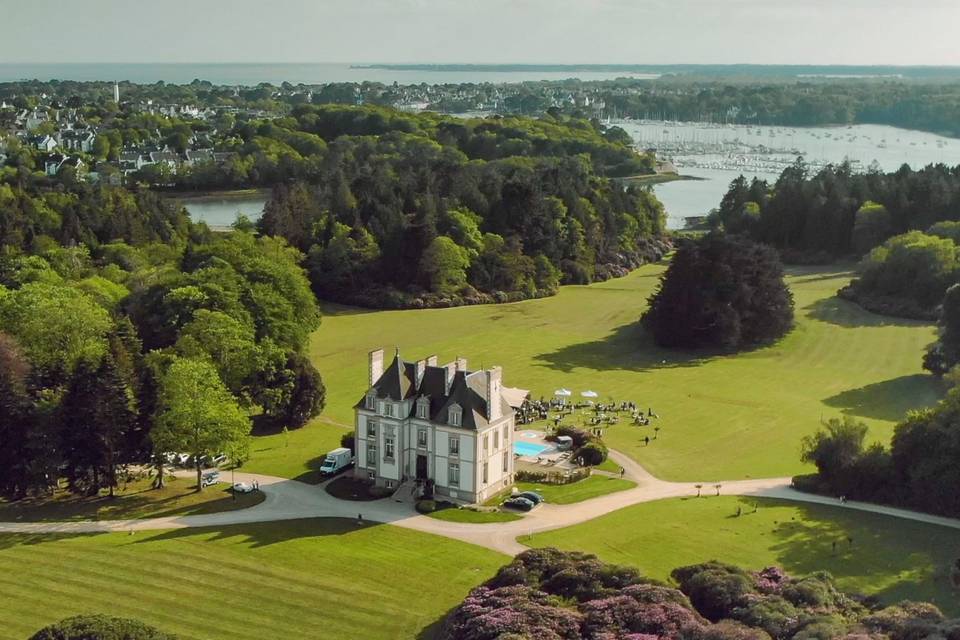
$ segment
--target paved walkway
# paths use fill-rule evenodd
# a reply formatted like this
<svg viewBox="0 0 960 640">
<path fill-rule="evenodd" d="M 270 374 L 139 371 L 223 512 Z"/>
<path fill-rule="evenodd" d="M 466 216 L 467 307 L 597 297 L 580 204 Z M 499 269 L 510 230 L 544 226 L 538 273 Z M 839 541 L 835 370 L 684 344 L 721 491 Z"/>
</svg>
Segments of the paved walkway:
<svg viewBox="0 0 960 640">
<path fill-rule="evenodd" d="M 625 476 L 638 484 L 635 488 L 568 505 L 543 504 L 519 520 L 503 523 L 472 524 L 448 522 L 416 514 L 407 503 L 399 503 L 389 499 L 367 502 L 348 502 L 331 497 L 322 487 L 270 476 L 236 472 L 236 482 L 258 481 L 266 497 L 260 505 L 242 510 L 204 515 L 164 517 L 134 520 L 16 523 L 0 523 L 0 533 L 81 533 L 156 530 L 196 527 L 217 527 L 239 524 L 319 517 L 356 518 L 361 513 L 364 521 L 388 524 L 449 537 L 514 556 L 527 548 L 517 541 L 517 537 L 581 523 L 628 506 L 656 500 L 697 495 L 696 484 L 702 484 L 703 496 L 714 495 L 716 482 L 668 482 L 657 479 L 636 462 L 617 452 L 611 451 L 611 459 L 625 469 Z M 960 520 L 870 504 L 849 501 L 842 504 L 832 498 L 792 490 L 790 477 L 721 482 L 721 494 L 783 499 L 857 510 L 960 529 Z"/>
</svg>

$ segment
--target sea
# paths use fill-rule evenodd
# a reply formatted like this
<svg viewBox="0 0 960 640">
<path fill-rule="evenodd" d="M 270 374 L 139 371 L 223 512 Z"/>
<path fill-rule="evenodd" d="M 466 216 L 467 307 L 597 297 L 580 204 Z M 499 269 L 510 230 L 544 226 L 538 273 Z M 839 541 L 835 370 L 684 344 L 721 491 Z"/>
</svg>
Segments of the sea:
<svg viewBox="0 0 960 640">
<path fill-rule="evenodd" d="M 129 82 L 147 84 L 160 82 L 182 84 L 189 83 L 196 79 L 208 81 L 214 84 L 251 86 L 266 82 L 278 85 L 285 81 L 294 84 L 321 84 L 335 82 L 378 82 L 386 84 L 505 83 L 576 78 L 582 80 L 607 80 L 622 77 L 652 80 L 660 75 L 655 73 L 637 73 L 620 70 L 603 71 L 588 69 L 552 70 L 520 69 L 462 70 L 400 69 L 377 68 L 361 65 L 326 63 L 222 63 L 212 64 L 180 63 L 149 64 L 145 63 L 74 63 L 20 64 L 0 63 L 0 83 L 33 78 L 44 81 L 55 80 Z"/>
</svg>

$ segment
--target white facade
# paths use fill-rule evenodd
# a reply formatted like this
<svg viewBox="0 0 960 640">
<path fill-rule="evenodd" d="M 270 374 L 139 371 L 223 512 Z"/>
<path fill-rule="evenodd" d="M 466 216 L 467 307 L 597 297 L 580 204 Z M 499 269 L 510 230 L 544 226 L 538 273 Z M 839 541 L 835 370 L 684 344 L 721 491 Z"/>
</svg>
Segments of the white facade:
<svg viewBox="0 0 960 640">
<path fill-rule="evenodd" d="M 379 485 L 395 489 L 407 481 L 433 482 L 435 495 L 469 503 L 481 502 L 512 484 L 514 471 L 513 454 L 514 412 L 502 395 L 501 370 L 497 367 L 481 371 L 469 372 L 463 359 L 438 367 L 434 357 L 416 362 L 404 362 L 398 354 L 391 365 L 383 370 L 383 351 L 370 353 L 368 391 L 356 406 L 355 428 L 357 460 L 355 474 L 373 479 Z"/>
</svg>

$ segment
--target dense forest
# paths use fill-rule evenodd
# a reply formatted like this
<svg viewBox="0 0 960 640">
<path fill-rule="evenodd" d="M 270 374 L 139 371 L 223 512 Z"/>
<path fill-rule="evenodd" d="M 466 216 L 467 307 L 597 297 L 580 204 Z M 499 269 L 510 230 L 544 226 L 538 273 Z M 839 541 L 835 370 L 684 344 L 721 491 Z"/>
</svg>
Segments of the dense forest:
<svg viewBox="0 0 960 640">
<path fill-rule="evenodd" d="M 634 154 L 623 140 L 582 120 L 453 120 L 430 115 L 413 116 L 367 108 L 297 108 L 297 122 L 267 124 L 271 141 L 293 132 L 329 141 L 315 165 L 317 170 L 292 183 L 276 187 L 258 226 L 263 234 L 280 236 L 308 255 L 307 262 L 316 294 L 325 298 L 378 307 L 430 306 L 508 300 L 551 294 L 560 283 L 586 283 L 618 275 L 646 261 L 659 259 L 666 250 L 664 209 L 647 188 L 625 187 L 603 175 L 647 170 L 651 158 Z"/>
<path fill-rule="evenodd" d="M 74 493 L 92 494 L 117 488 L 128 465 L 162 461 L 162 454 L 180 452 L 192 455 L 198 472 L 205 456 L 224 453 L 238 463 L 245 459 L 252 417 L 296 428 L 320 412 L 325 392 L 320 376 L 303 354 L 309 333 L 319 325 L 319 312 L 301 263 L 303 256 L 279 238 L 257 238 L 245 231 L 216 236 L 156 196 L 107 187 L 40 188 L 0 185 L 0 396 L 0 496 L 16 498 L 51 490 L 63 476 Z"/>
<path fill-rule="evenodd" d="M 663 639 L 668 640 L 752 640 L 824 638 L 955 638 L 960 631 L 960 621 L 947 619 L 933 604 L 918 602 L 903 602 L 884 607 L 868 597 L 841 592 L 828 572 L 792 577 L 776 566 L 753 571 L 714 561 L 675 569 L 671 576 L 676 587 L 643 577 L 634 568 L 603 563 L 592 555 L 546 548 L 524 551 L 484 584 L 474 589 L 447 617 L 440 637 L 446 640 L 484 640 L 524 638 L 551 640 Z"/>
<path fill-rule="evenodd" d="M 915 170 L 906 165 L 893 172 L 886 173 L 876 170 L 856 173 L 847 164 L 831 165 L 813 174 L 799 158 L 796 163 L 784 170 L 773 184 L 761 179 L 746 180 L 742 176 L 731 183 L 718 208 L 710 217 L 710 223 L 733 233 L 744 232 L 757 240 L 776 246 L 787 261 L 827 262 L 837 258 L 863 254 L 893 236 L 913 230 L 926 230 L 937 222 L 960 219 L 960 166 L 931 165 Z"/>
</svg>

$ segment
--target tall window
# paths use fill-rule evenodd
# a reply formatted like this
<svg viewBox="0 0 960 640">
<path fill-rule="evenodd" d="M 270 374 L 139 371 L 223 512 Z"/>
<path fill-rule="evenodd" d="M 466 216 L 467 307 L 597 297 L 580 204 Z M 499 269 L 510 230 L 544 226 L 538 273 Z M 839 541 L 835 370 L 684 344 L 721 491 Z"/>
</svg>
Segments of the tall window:
<svg viewBox="0 0 960 640">
<path fill-rule="evenodd" d="M 376 410 L 376 395 L 372 392 L 366 396 L 365 408 L 369 410 Z"/>
<path fill-rule="evenodd" d="M 459 456 L 459 442 L 460 444 L 459 437 L 451 436 L 449 439 L 449 454 L 452 456 Z"/>
<path fill-rule="evenodd" d="M 418 429 L 417 436 L 417 446 L 426 448 L 427 444 L 427 429 Z"/>
<path fill-rule="evenodd" d="M 483 451 L 486 452 L 489 450 L 489 434 L 485 434 L 483 437 L 482 442 Z"/>
<path fill-rule="evenodd" d="M 461 408 L 456 406 L 450 407 L 449 412 L 448 420 L 450 425 L 459 427 L 461 424 Z"/>
<path fill-rule="evenodd" d="M 376 463 L 377 449 L 375 444 L 369 443 L 367 446 L 367 467 L 375 467 Z"/>
<path fill-rule="evenodd" d="M 460 468 L 458 463 L 449 463 L 448 470 L 448 482 L 450 486 L 459 486 L 460 480 Z"/>
<path fill-rule="evenodd" d="M 485 484 L 488 482 L 488 463 L 484 461 L 482 468 L 482 483 Z"/>
<path fill-rule="evenodd" d="M 393 417 L 394 413 L 393 412 L 393 403 L 388 401 L 384 403 L 384 412 L 383 410 L 384 415 L 389 417 Z"/>
<path fill-rule="evenodd" d="M 367 436 L 372 438 L 376 437 L 376 423 L 372 420 L 367 420 Z"/>
<path fill-rule="evenodd" d="M 394 436 L 385 436 L 384 441 L 384 458 L 387 460 L 394 460 Z"/>
<path fill-rule="evenodd" d="M 502 429 L 503 435 L 503 441 L 505 445 L 509 442 L 509 425 L 504 425 Z"/>
<path fill-rule="evenodd" d="M 499 432 L 494 431 L 494 435 L 493 446 L 494 451 L 498 450 L 499 448 Z"/>
<path fill-rule="evenodd" d="M 429 401 L 425 398 L 419 398 L 417 406 L 417 414 L 418 418 L 423 419 L 429 419 Z"/>
<path fill-rule="evenodd" d="M 509 469 L 509 451 L 504 451 L 502 455 L 502 472 L 507 473 Z"/>
</svg>

